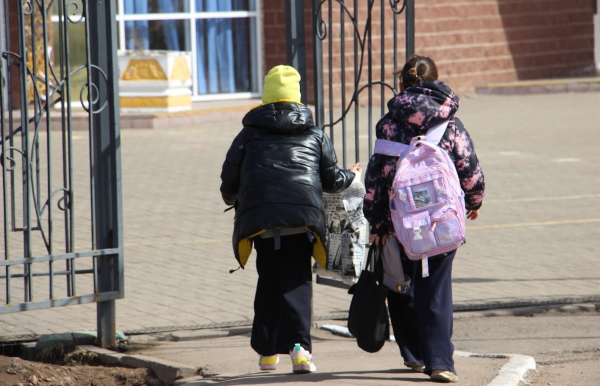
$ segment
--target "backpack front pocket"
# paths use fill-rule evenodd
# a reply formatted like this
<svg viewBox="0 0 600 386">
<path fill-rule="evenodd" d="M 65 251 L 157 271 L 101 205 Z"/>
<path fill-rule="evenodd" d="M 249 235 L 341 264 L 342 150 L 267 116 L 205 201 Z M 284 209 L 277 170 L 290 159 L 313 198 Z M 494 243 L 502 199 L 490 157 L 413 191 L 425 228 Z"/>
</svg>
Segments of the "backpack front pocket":
<svg viewBox="0 0 600 386">
<path fill-rule="evenodd" d="M 397 196 L 401 201 L 406 211 L 412 211 L 429 209 L 432 206 L 445 202 L 447 199 L 441 172 L 436 170 L 426 169 L 420 173 L 410 177 L 405 182 L 394 187 Z"/>
<path fill-rule="evenodd" d="M 458 217 L 453 216 L 439 221 L 434 221 L 432 226 L 435 237 L 439 246 L 444 246 L 458 243 L 463 240 L 465 235 L 461 232 L 461 228 Z"/>
<path fill-rule="evenodd" d="M 427 252 L 436 247 L 437 243 L 434 235 L 431 229 L 431 220 L 428 211 L 424 211 L 414 214 L 403 216 L 402 231 L 404 235 L 403 242 L 409 245 L 405 245 L 409 257 L 417 257 L 415 256 L 410 256 L 410 253 L 415 254 L 421 254 Z"/>
</svg>

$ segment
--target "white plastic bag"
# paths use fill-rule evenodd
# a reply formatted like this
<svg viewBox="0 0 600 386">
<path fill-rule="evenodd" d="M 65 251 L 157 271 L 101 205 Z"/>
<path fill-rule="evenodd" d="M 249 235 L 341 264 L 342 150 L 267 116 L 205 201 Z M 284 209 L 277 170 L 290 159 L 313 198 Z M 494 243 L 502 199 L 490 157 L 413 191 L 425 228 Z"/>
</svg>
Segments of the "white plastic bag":
<svg viewBox="0 0 600 386">
<path fill-rule="evenodd" d="M 329 247 L 326 267 L 320 267 L 316 262 L 313 267 L 313 272 L 321 276 L 339 279 L 348 284 L 353 284 L 358 280 L 366 254 L 367 222 L 363 213 L 363 200 L 365 193 L 365 188 L 361 181 L 361 174 L 356 172 L 356 176 L 350 186 L 342 192 L 333 194 L 325 193 L 323 198 L 329 236 Z"/>
</svg>

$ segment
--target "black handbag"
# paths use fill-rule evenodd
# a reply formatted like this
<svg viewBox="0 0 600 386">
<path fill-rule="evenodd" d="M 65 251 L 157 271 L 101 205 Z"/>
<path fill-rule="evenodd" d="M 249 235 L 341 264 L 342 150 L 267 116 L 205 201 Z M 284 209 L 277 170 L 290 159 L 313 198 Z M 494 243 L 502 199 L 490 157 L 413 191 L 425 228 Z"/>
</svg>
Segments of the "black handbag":
<svg viewBox="0 0 600 386">
<path fill-rule="evenodd" d="M 369 250 L 365 268 L 361 273 L 358 282 L 349 289 L 348 293 L 353 295 L 349 310 L 348 321 L 348 330 L 357 340 L 358 346 L 363 350 L 372 353 L 379 351 L 383 346 L 385 341 L 389 339 L 389 320 L 386 300 L 388 289 L 383 283 L 383 263 L 381 253 L 382 248 L 377 248 L 373 243 Z M 375 260 L 375 251 L 377 251 L 378 258 Z M 372 270 L 368 269 L 372 266 Z"/>
</svg>

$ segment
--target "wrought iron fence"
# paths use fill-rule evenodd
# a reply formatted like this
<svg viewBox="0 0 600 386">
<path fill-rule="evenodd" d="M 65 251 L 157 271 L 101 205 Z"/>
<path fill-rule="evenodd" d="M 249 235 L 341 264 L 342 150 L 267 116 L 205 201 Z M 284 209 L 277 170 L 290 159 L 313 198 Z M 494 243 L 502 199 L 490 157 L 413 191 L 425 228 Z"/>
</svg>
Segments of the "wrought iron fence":
<svg viewBox="0 0 600 386">
<path fill-rule="evenodd" d="M 414 55 L 414 0 L 372 0 L 366 1 L 312 0 L 314 98 L 315 110 L 315 121 L 318 126 L 328 131 L 344 168 L 348 167 L 349 153 L 354 153 L 354 162 L 361 162 L 364 166 L 372 155 L 374 123 L 386 112 L 385 101 L 397 94 L 398 79 L 392 72 L 405 62 L 399 63 L 399 41 L 404 40 L 405 45 L 404 52 L 406 60 Z M 304 34 L 304 0 L 286 0 L 286 17 L 288 50 L 287 55 L 288 63 L 301 70 L 303 82 L 307 79 Z M 317 275 L 316 283 L 345 288 L 350 287 L 341 281 Z M 306 103 L 306 83 L 301 83 L 303 102 Z M 404 35 L 400 34 L 402 21 L 404 25 Z"/>
<path fill-rule="evenodd" d="M 373 0 L 367 1 L 313 0 L 313 39 L 315 114 L 317 125 L 328 131 L 331 139 L 341 152 L 342 164 L 347 168 L 350 147 L 354 149 L 354 162 L 361 162 L 361 149 L 367 150 L 368 156 L 372 155 L 373 131 L 373 123 L 385 113 L 385 101 L 397 93 L 397 78 L 392 75 L 393 71 L 405 62 L 399 62 L 399 42 L 404 39 L 405 45 L 404 53 L 407 60 L 414 54 L 414 0 Z M 400 27 L 403 22 L 405 29 L 403 36 Z M 360 115 L 366 113 L 366 120 Z M 348 142 L 353 135 L 353 143 Z M 401 15 L 405 16 L 403 21 Z"/>
<path fill-rule="evenodd" d="M 124 297 L 118 104 L 116 102 L 118 72 L 116 58 L 115 1 L 100 2 L 84 0 L 4 0 L 1 4 L 4 9 L 4 40 L 0 73 L 3 88 L 0 94 L 2 141 L 3 240 L 4 259 L 0 261 L 3 272 L 0 277 L 4 290 L 1 296 L 0 314 L 93 302 L 97 302 L 99 343 L 104 347 L 114 345 L 115 329 L 114 300 Z"/>
</svg>

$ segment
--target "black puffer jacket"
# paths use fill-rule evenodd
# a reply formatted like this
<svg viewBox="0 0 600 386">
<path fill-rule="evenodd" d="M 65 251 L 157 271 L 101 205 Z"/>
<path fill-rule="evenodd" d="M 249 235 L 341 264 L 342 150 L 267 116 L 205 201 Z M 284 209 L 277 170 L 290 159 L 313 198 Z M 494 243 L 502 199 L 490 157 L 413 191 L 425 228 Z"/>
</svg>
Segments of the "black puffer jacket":
<svg viewBox="0 0 600 386">
<path fill-rule="evenodd" d="M 317 237 L 312 256 L 321 266 L 325 266 L 327 237 L 325 216 L 322 199 L 323 192 L 338 192 L 349 186 L 355 174 L 338 168 L 336 156 L 331 142 L 324 132 L 313 124 L 311 111 L 302 104 L 290 102 L 278 102 L 262 105 L 250 111 L 242 121 L 244 128 L 233 141 L 223 165 L 221 192 L 226 205 L 236 205 L 233 239 L 235 257 L 244 268 L 252 249 L 251 238 L 269 229 L 305 227 Z"/>
</svg>

